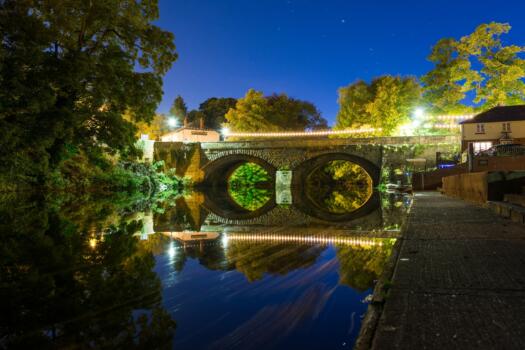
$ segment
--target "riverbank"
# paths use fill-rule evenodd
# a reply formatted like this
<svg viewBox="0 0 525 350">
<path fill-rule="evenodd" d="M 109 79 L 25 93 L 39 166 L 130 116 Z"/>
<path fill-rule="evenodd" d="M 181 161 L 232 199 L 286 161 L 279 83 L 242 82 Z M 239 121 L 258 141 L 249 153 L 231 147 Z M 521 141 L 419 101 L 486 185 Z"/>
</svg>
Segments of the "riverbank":
<svg viewBox="0 0 525 350">
<path fill-rule="evenodd" d="M 356 349 L 440 349 L 447 348 L 470 349 L 525 349 L 525 230 L 523 226 L 497 216 L 487 209 L 459 200 L 446 197 L 434 192 L 416 193 L 403 236 L 398 242 L 397 249 L 392 258 L 391 278 L 383 278 L 375 290 L 374 303 L 370 306 L 359 338 L 356 345 Z"/>
</svg>

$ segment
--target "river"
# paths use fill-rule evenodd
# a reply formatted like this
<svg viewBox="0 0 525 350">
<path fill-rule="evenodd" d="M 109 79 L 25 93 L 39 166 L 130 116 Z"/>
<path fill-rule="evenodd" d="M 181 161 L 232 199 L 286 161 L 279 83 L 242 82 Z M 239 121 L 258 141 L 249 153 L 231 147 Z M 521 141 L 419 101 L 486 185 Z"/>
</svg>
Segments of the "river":
<svg viewBox="0 0 525 350">
<path fill-rule="evenodd" d="M 295 203 L 294 194 L 277 194 L 266 189 L 271 204 L 250 205 L 260 200 L 246 193 L 244 203 L 226 205 L 214 191 L 186 191 L 146 200 L 128 195 L 99 199 L 89 197 L 28 195 L 7 198 L 0 202 L 0 226 L 2 238 L 0 242 L 1 296 L 0 348 L 140 348 L 191 349 L 350 349 L 355 341 L 375 283 L 381 274 L 411 204 L 411 196 L 375 192 L 366 196 L 367 204 L 352 209 L 353 216 L 338 209 L 323 211 L 324 198 L 317 207 L 310 202 Z"/>
</svg>

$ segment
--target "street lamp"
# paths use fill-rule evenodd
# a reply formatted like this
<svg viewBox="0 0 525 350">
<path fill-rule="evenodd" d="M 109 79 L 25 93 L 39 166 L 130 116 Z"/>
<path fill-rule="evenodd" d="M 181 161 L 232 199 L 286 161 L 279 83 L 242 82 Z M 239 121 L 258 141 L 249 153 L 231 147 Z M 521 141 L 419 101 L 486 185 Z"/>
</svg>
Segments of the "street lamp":
<svg viewBox="0 0 525 350">
<path fill-rule="evenodd" d="M 416 108 L 414 112 L 414 116 L 416 119 L 420 119 L 424 116 L 424 112 L 425 112 L 423 108 L 419 107 L 417 108 Z"/>
<path fill-rule="evenodd" d="M 221 130 L 221 135 L 222 133 L 223 140 L 227 140 L 226 139 L 230 133 L 230 132 L 229 128 L 225 127 L 224 126 Z"/>
<path fill-rule="evenodd" d="M 177 119 L 173 117 L 169 117 L 167 121 L 168 126 L 171 127 L 176 127 L 177 125 Z"/>
</svg>

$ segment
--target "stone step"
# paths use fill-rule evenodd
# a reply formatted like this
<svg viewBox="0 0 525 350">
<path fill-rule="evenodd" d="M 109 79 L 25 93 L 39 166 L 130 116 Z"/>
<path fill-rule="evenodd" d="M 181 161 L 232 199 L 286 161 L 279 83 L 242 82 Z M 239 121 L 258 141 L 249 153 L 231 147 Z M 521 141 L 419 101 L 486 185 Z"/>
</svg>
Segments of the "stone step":
<svg viewBox="0 0 525 350">
<path fill-rule="evenodd" d="M 488 207 L 497 214 L 505 218 L 508 218 L 517 223 L 525 224 L 525 207 L 505 202 L 497 201 L 488 201 Z"/>
<path fill-rule="evenodd" d="M 505 194 L 504 197 L 504 201 L 508 203 L 525 207 L 525 195 L 523 194 Z"/>
</svg>

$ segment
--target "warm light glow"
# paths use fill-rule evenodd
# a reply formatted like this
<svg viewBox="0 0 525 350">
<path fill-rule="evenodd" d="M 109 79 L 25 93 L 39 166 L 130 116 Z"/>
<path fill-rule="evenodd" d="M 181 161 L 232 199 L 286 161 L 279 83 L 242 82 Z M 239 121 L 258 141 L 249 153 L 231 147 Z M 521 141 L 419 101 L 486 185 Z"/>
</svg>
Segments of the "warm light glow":
<svg viewBox="0 0 525 350">
<path fill-rule="evenodd" d="M 172 127 L 176 127 L 177 125 L 177 119 L 173 117 L 171 117 L 167 119 L 168 126 Z"/>
<path fill-rule="evenodd" d="M 174 257 L 176 253 L 176 249 L 173 242 L 170 242 L 170 245 L 167 252 L 169 258 L 173 258 Z"/>
<path fill-rule="evenodd" d="M 461 121 L 471 119 L 475 116 L 472 114 L 470 115 L 441 115 L 433 117 L 434 118 L 438 120 L 444 120 L 457 121 Z"/>
<path fill-rule="evenodd" d="M 352 246 L 362 246 L 366 247 L 375 246 L 383 246 L 382 240 L 358 237 L 338 237 L 316 236 L 294 235 L 285 235 L 265 234 L 261 234 L 228 234 L 228 239 L 234 241 L 234 240 L 243 241 L 259 241 L 263 242 L 268 241 L 287 242 L 307 244 L 344 244 Z"/>
<path fill-rule="evenodd" d="M 89 240 L 89 244 L 92 249 L 95 249 L 97 245 L 97 243 L 98 243 L 96 238 L 92 238 Z"/>
<path fill-rule="evenodd" d="M 421 119 L 424 115 L 424 109 L 420 107 L 419 107 L 415 109 L 414 113 L 414 117 L 418 119 Z"/>
<path fill-rule="evenodd" d="M 229 238 L 227 234 L 223 234 L 221 240 L 222 244 L 224 248 L 227 248 L 229 240 Z"/>
<path fill-rule="evenodd" d="M 458 128 L 461 126 L 458 124 L 430 124 L 429 128 L 430 127 L 441 129 L 453 129 Z"/>
<path fill-rule="evenodd" d="M 377 132 L 381 132 L 383 130 L 380 128 L 364 128 L 360 129 L 355 129 L 335 130 L 313 131 L 287 132 L 259 132 L 261 133 L 253 132 L 230 132 L 223 129 L 222 133 L 227 136 L 236 137 L 293 137 L 316 136 L 341 135 L 348 134 L 371 133 Z"/>
</svg>

